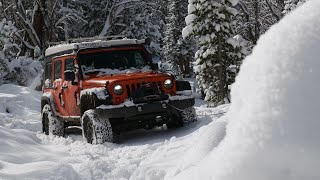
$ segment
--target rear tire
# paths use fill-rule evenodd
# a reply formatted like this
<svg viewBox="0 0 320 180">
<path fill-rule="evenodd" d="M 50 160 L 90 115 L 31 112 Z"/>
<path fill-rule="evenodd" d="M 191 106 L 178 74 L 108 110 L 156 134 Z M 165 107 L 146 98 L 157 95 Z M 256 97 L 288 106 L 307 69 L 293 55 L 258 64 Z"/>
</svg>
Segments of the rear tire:
<svg viewBox="0 0 320 180">
<path fill-rule="evenodd" d="M 81 122 L 83 131 L 82 132 L 84 138 L 88 143 L 95 144 L 102 144 L 106 142 L 114 142 L 114 135 L 112 129 L 111 124 L 108 118 L 105 118 L 99 117 L 95 110 L 88 110 L 83 113 L 81 120 Z"/>
<path fill-rule="evenodd" d="M 64 136 L 64 121 L 63 121 L 57 117 L 53 116 L 52 110 L 50 105 L 48 104 L 47 104 L 43 107 L 42 114 L 42 124 L 43 126 L 42 131 L 47 135 L 51 134 L 53 135 L 60 136 Z"/>
</svg>

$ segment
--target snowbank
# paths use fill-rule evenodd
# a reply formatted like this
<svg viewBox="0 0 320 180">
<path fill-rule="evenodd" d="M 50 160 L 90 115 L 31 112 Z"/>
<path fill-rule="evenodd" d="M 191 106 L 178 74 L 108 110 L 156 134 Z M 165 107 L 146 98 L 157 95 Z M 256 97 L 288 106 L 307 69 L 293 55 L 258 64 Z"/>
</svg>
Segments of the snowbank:
<svg viewBox="0 0 320 180">
<path fill-rule="evenodd" d="M 319 165 L 320 161 L 320 133 L 319 129 L 320 125 L 319 97 L 320 86 L 318 82 L 320 75 L 320 18 L 320 0 L 310 0 L 286 17 L 279 23 L 275 25 L 264 35 L 260 39 L 251 56 L 246 59 L 232 89 L 232 103 L 227 116 L 228 122 L 226 136 L 217 148 L 213 149 L 207 157 L 203 158 L 202 162 L 179 174 L 175 179 L 191 179 L 246 180 L 250 179 L 269 180 L 295 180 L 320 179 Z"/>
<path fill-rule="evenodd" d="M 25 87 L 9 84 L 4 85 L 0 86 L 0 126 L 1 126 L 13 129 L 26 129 L 35 132 L 40 131 L 42 126 L 41 123 L 40 106 L 40 102 L 41 92 L 36 91 L 27 87 Z"/>
<path fill-rule="evenodd" d="M 218 145 L 225 135 L 226 127 L 227 122 L 221 120 L 211 123 L 222 115 L 228 110 L 229 106 L 225 105 L 215 109 L 209 108 L 197 107 L 198 121 L 182 128 L 172 130 L 168 130 L 164 127 L 152 130 L 139 130 L 122 134 L 121 140 L 121 144 L 114 144 L 106 143 L 102 145 L 92 145 L 84 142 L 81 135 L 68 134 L 66 138 L 45 135 L 41 132 L 40 98 L 41 93 L 26 87 L 17 86 L 8 84 L 0 86 L 0 179 L 10 180 L 15 179 L 66 179 L 70 180 L 87 179 L 135 179 L 160 179 L 173 177 L 173 176 L 203 159 L 212 149 Z M 197 104 L 204 104 L 197 99 Z"/>
<path fill-rule="evenodd" d="M 79 179 L 78 175 L 72 167 L 72 166 L 65 163 L 56 162 L 58 158 L 66 154 L 58 153 L 56 149 L 47 147 L 40 146 L 41 141 L 34 133 L 24 130 L 13 130 L 0 127 L 0 179 L 68 179 Z"/>
</svg>

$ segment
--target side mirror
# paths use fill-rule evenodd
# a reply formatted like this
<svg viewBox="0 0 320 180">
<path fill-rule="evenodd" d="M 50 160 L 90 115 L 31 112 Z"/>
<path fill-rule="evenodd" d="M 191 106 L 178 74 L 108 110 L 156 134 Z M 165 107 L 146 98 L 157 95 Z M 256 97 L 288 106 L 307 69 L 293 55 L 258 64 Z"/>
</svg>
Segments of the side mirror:
<svg viewBox="0 0 320 180">
<path fill-rule="evenodd" d="M 65 81 L 71 81 L 73 85 L 76 85 L 75 81 L 74 83 L 75 79 L 75 75 L 74 71 L 68 70 L 64 72 Z"/>
</svg>

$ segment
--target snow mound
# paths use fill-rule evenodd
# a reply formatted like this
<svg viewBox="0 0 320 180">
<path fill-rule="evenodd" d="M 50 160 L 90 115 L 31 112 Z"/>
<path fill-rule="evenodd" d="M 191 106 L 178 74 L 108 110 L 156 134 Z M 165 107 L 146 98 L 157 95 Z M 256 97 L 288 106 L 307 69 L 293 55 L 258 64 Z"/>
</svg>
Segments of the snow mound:
<svg viewBox="0 0 320 180">
<path fill-rule="evenodd" d="M 320 161 L 320 133 L 319 129 L 320 125 L 319 97 L 320 86 L 318 82 L 320 75 L 320 18 L 320 0 L 310 0 L 275 25 L 264 35 L 260 39 L 252 54 L 244 62 L 235 83 L 232 87 L 232 103 L 227 116 L 229 122 L 224 140 L 199 164 L 178 175 L 175 179 L 193 179 L 246 180 L 250 179 L 269 180 L 281 180 L 320 179 L 319 165 Z"/>
<path fill-rule="evenodd" d="M 31 131 L 36 132 L 41 130 L 41 126 L 40 103 L 41 92 L 35 91 L 29 88 L 10 84 L 0 85 L 0 126 L 7 127 L 13 129 L 26 129 Z"/>
<path fill-rule="evenodd" d="M 63 163 L 56 163 L 57 159 L 64 154 L 55 152 L 54 149 L 45 148 L 40 146 L 41 140 L 33 133 L 29 131 L 25 130 L 13 130 L 0 127 L 0 175 L 1 179 L 67 179 L 79 179 L 78 175 L 71 165 Z M 55 154 L 56 156 L 52 155 Z"/>
</svg>

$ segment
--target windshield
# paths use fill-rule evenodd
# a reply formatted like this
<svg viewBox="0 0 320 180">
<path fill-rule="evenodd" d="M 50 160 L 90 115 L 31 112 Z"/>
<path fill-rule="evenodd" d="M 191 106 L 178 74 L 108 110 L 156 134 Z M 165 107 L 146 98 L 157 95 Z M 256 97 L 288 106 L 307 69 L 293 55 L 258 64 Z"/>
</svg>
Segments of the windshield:
<svg viewBox="0 0 320 180">
<path fill-rule="evenodd" d="M 143 54 L 142 50 L 134 49 L 136 50 L 116 50 L 100 52 L 84 54 L 79 54 L 78 57 L 81 67 L 81 69 L 84 75 L 97 74 L 97 76 L 108 74 L 118 74 L 129 73 L 139 71 L 147 71 L 151 70 L 150 66 L 147 63 L 147 61 Z"/>
</svg>

